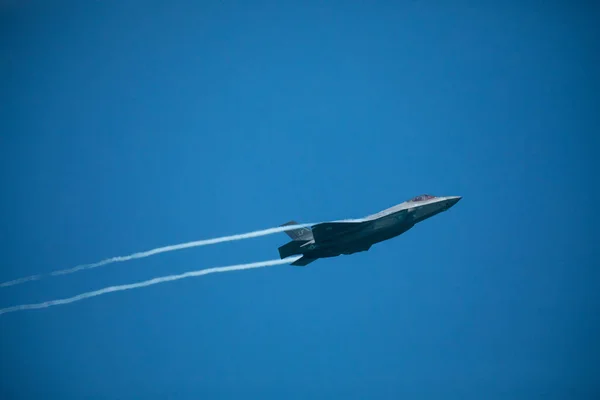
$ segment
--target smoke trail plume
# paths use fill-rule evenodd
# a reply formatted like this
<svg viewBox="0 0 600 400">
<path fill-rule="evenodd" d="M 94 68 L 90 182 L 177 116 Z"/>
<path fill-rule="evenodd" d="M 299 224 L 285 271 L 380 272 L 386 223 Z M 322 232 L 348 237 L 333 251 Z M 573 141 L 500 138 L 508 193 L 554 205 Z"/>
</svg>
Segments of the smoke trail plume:
<svg viewBox="0 0 600 400">
<path fill-rule="evenodd" d="M 69 274 L 82 270 L 95 268 L 109 264 L 147 257 L 162 253 L 180 250 L 195 247 L 240 240 L 258 237 L 306 227 L 315 223 L 306 224 L 290 225 L 279 227 L 260 230 L 246 233 L 227 236 L 210 239 L 195 241 L 179 244 L 166 246 L 125 256 L 118 256 L 106 259 L 95 263 L 79 265 L 71 268 L 51 272 L 48 276 L 53 276 Z M 5 282 L 0 284 L 0 287 L 12 286 L 30 281 L 38 280 L 48 275 L 38 274 Z"/>
<path fill-rule="evenodd" d="M 98 296 L 114 292 L 130 290 L 182 279 L 216 273 L 235 271 L 292 263 L 302 256 L 295 256 L 284 259 L 278 259 L 266 261 L 222 267 L 218 267 L 188 272 L 183 274 L 160 277 L 149 280 L 136 283 L 107 287 L 99 290 L 83 293 L 69 298 L 49 301 L 41 303 L 20 305 L 0 309 L 0 315 L 11 312 L 27 310 L 47 308 L 52 306 L 68 304 L 89 298 Z"/>
</svg>

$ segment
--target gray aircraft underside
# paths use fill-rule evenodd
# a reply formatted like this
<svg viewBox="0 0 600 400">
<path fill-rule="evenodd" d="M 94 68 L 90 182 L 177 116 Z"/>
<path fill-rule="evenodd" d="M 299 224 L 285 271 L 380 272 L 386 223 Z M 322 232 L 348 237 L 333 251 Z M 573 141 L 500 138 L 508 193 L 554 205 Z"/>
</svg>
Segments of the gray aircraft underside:
<svg viewBox="0 0 600 400">
<path fill-rule="evenodd" d="M 457 203 L 461 198 L 460 196 L 438 197 L 427 195 L 422 195 L 372 215 L 363 218 L 342 220 L 320 223 L 312 226 L 291 230 L 285 232 L 294 240 L 278 248 L 281 259 L 302 254 L 301 258 L 291 264 L 298 266 L 304 266 L 319 259 L 367 251 L 375 244 L 395 237 L 412 228 L 415 224 L 447 210 Z M 281 226 L 295 225 L 299 224 L 293 220 Z"/>
</svg>

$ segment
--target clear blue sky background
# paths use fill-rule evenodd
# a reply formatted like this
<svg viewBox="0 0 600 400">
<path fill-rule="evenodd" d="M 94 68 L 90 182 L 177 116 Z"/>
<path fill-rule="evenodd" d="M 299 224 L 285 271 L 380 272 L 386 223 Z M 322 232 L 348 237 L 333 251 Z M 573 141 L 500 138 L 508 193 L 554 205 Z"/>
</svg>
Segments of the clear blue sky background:
<svg viewBox="0 0 600 400">
<path fill-rule="evenodd" d="M 227 399 L 240 398 L 441 399 L 592 399 L 600 393 L 599 372 L 600 303 L 597 240 L 598 162 L 598 9 L 584 5 L 502 3 L 492 6 L 435 5 L 428 2 L 260 2 L 88 2 L 4 1 L 1 6 L 0 239 L 2 281 L 165 245 L 276 226 L 291 219 L 308 222 L 364 216 L 423 193 L 464 196 L 456 207 L 365 253 L 319 261 L 304 269 L 283 266 L 208 276 L 99 297 L 69 305 L 0 316 L 0 386 L 2 399 Z M 278 258 L 276 247 L 288 241 L 284 233 L 268 237 L 189 250 L 2 289 L 0 307 L 66 297 L 102 287 L 203 268 Z"/>
</svg>

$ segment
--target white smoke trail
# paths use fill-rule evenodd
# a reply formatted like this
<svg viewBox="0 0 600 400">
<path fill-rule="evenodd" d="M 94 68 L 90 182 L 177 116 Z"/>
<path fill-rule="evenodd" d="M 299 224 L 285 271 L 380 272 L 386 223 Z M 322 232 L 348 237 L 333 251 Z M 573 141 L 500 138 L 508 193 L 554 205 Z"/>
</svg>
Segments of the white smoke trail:
<svg viewBox="0 0 600 400">
<path fill-rule="evenodd" d="M 28 304 L 9 307 L 0 310 L 0 315 L 11 312 L 36 309 L 40 309 L 58 305 L 63 305 L 98 296 L 114 292 L 129 290 L 187 278 L 200 276 L 215 273 L 235 271 L 279 265 L 291 263 L 299 259 L 302 256 L 295 256 L 284 259 L 278 259 L 266 261 L 222 267 L 218 267 L 188 272 L 183 274 L 160 277 L 149 280 L 136 283 L 107 287 L 99 290 L 83 293 L 69 298 L 49 301 L 35 304 Z"/>
<path fill-rule="evenodd" d="M 285 226 L 265 229 L 246 233 L 190 242 L 179 244 L 166 246 L 125 256 L 118 256 L 106 259 L 95 263 L 79 265 L 71 268 L 51 272 L 48 276 L 53 276 L 69 274 L 82 270 L 95 268 L 109 264 L 147 257 L 162 253 L 202 246 L 263 236 L 306 227 L 315 223 L 305 224 L 289 225 Z M 47 275 L 38 274 L 9 281 L 0 284 L 0 287 L 12 286 L 30 281 L 38 280 Z"/>
</svg>

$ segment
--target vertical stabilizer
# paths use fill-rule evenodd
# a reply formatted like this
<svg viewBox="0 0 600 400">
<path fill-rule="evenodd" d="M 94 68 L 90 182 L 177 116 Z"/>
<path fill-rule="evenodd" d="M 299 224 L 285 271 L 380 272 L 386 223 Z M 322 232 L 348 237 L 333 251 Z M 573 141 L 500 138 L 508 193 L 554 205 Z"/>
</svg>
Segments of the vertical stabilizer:
<svg viewBox="0 0 600 400">
<path fill-rule="evenodd" d="M 285 232 L 291 239 L 296 241 L 299 240 L 307 241 L 313 239 L 312 231 L 307 227 L 303 227 L 301 228 L 289 230 Z M 298 225 L 298 223 L 292 220 L 280 226 Z"/>
</svg>

